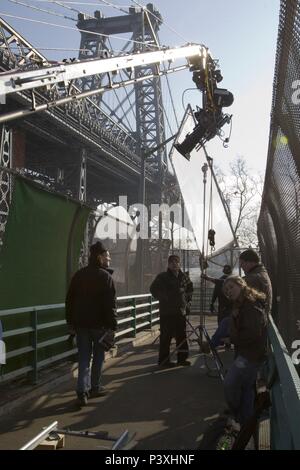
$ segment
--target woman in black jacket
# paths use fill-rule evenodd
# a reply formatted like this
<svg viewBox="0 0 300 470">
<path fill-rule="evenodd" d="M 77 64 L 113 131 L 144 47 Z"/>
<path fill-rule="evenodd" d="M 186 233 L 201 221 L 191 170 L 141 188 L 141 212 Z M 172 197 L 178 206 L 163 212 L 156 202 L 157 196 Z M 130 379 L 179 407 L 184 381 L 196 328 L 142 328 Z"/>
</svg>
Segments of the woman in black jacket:
<svg viewBox="0 0 300 470">
<path fill-rule="evenodd" d="M 223 288 L 224 293 L 233 304 L 232 312 L 230 322 L 230 338 L 235 347 L 235 360 L 226 375 L 224 383 L 226 401 L 235 419 L 242 425 L 250 418 L 254 411 L 255 385 L 258 370 L 264 361 L 266 353 L 267 325 L 267 320 L 264 307 L 265 294 L 249 287 L 241 277 L 237 276 L 230 276 L 225 280 Z"/>
</svg>

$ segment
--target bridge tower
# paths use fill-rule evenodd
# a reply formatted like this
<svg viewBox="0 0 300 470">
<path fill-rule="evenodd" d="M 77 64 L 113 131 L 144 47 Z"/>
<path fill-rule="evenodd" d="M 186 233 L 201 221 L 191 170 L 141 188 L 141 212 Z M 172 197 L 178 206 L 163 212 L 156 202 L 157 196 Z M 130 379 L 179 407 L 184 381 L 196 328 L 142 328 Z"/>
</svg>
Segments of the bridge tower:
<svg viewBox="0 0 300 470">
<path fill-rule="evenodd" d="M 165 135 L 164 114 L 162 98 L 162 87 L 160 77 L 155 77 L 158 67 L 154 64 L 140 67 L 124 72 L 125 79 L 135 78 L 147 74 L 155 76 L 137 83 L 131 88 L 124 89 L 123 97 L 119 98 L 117 103 L 113 108 L 106 100 L 106 95 L 99 95 L 94 99 L 99 107 L 99 118 L 105 126 L 105 119 L 100 113 L 100 109 L 104 110 L 135 138 L 135 153 L 141 157 L 141 172 L 138 202 L 150 207 L 150 204 L 165 202 L 165 198 L 162 190 L 167 172 L 167 153 L 163 146 L 149 155 L 150 150 L 160 146 L 166 139 Z M 127 14 L 118 16 L 106 17 L 99 11 L 95 12 L 93 18 L 87 17 L 83 14 L 79 14 L 77 25 L 81 33 L 81 40 L 79 58 L 84 59 L 90 58 L 109 57 L 114 53 L 111 42 L 115 36 L 132 35 L 119 54 L 133 53 L 157 50 L 159 46 L 158 33 L 162 18 L 159 12 L 150 2 L 146 8 L 136 7 L 130 7 Z M 162 241 L 162 229 L 160 220 L 158 229 L 159 235 L 157 240 L 139 240 L 137 251 L 136 270 L 135 274 L 139 280 L 139 287 L 141 291 L 145 290 L 151 279 L 151 273 L 161 269 L 164 264 L 163 255 L 167 254 L 169 246 L 166 240 Z M 113 76 L 99 75 L 81 80 L 80 87 L 87 90 L 98 88 L 113 80 Z M 148 169 L 155 173 L 156 189 L 150 193 L 147 189 L 146 178 Z"/>
</svg>

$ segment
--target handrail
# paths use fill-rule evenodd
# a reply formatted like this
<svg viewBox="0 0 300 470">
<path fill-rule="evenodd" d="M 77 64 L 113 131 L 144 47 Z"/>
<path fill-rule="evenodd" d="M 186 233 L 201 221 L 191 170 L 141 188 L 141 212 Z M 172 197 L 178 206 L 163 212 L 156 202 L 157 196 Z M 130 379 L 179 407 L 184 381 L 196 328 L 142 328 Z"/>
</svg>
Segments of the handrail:
<svg viewBox="0 0 300 470">
<path fill-rule="evenodd" d="M 0 318 L 9 318 L 26 313 L 30 313 L 30 318 L 22 328 L 19 324 L 16 328 L 9 327 L 3 334 L 3 339 L 9 341 L 13 338 L 29 335 L 30 341 L 25 348 L 15 344 L 13 349 L 7 348 L 6 358 L 9 359 L 28 354 L 30 354 L 30 364 L 17 367 L 15 370 L 5 373 L 6 365 L 2 370 L 2 380 L 8 380 L 24 374 L 30 371 L 31 373 L 32 382 L 36 383 L 38 379 L 38 371 L 43 365 L 50 364 L 67 357 L 74 355 L 77 350 L 72 343 L 68 344 L 68 336 L 65 330 L 58 333 L 56 331 L 56 336 L 39 338 L 42 333 L 51 332 L 51 328 L 63 327 L 66 323 L 63 313 L 60 320 L 57 315 L 53 321 L 47 318 L 47 322 L 40 322 L 43 314 L 50 310 L 62 310 L 66 307 L 64 303 L 57 304 L 41 305 L 1 310 L 0 313 Z M 156 306 L 159 302 L 153 299 L 152 294 L 143 294 L 139 295 L 123 296 L 117 298 L 118 330 L 116 337 L 118 339 L 129 334 L 135 337 L 138 331 L 149 329 L 159 320 L 158 309 L 152 309 L 152 306 Z M 67 349 L 60 353 L 42 360 L 38 360 L 38 351 L 49 346 L 59 346 L 63 349 L 67 344 Z"/>
<path fill-rule="evenodd" d="M 272 318 L 270 318 L 268 329 L 268 334 L 272 351 L 271 359 L 275 365 L 277 373 L 271 389 L 272 404 L 270 421 L 271 433 L 271 449 L 278 450 L 300 450 L 300 435 L 299 431 L 300 415 L 300 379 L 284 342 Z"/>
<path fill-rule="evenodd" d="M 138 294 L 138 295 L 122 296 L 118 297 L 119 302 L 120 301 L 125 300 L 130 300 L 134 298 L 135 298 L 135 299 L 148 297 L 152 294 Z"/>
<path fill-rule="evenodd" d="M 64 303 L 60 303 L 62 304 L 57 304 L 43 305 L 26 307 L 2 310 L 0 312 L 0 316 L 7 316 L 16 314 L 21 313 L 28 313 L 33 311 L 34 309 L 38 311 L 54 309 L 62 308 L 66 307 Z"/>
</svg>

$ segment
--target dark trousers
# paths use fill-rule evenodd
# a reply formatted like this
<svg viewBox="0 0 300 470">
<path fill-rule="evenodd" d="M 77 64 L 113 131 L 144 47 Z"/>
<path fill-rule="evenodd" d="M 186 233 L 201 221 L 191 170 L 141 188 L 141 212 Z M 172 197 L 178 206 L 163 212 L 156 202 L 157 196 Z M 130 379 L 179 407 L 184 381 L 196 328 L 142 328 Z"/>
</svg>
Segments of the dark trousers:
<svg viewBox="0 0 300 470">
<path fill-rule="evenodd" d="M 166 316 L 160 316 L 160 334 L 159 357 L 158 363 L 160 364 L 165 361 L 169 361 L 170 350 L 170 346 L 172 338 L 175 337 L 176 341 L 176 347 L 180 346 L 177 351 L 177 361 L 181 362 L 187 359 L 189 351 L 186 336 L 186 321 L 184 316 L 180 315 L 172 316 L 173 315 Z"/>
<path fill-rule="evenodd" d="M 231 312 L 227 309 L 222 308 L 220 309 L 219 309 L 217 318 L 218 324 L 219 325 L 222 321 L 224 318 L 228 318 L 229 317 Z"/>
<path fill-rule="evenodd" d="M 76 331 L 77 336 L 78 356 L 78 370 L 77 393 L 79 395 L 86 393 L 91 389 L 96 391 L 101 389 L 101 375 L 105 354 L 104 350 L 101 344 L 99 344 L 99 340 L 103 335 L 103 330 L 101 329 L 78 328 Z M 90 366 L 91 357 L 93 357 L 92 366 Z"/>
<path fill-rule="evenodd" d="M 230 409 L 236 420 L 242 425 L 253 415 L 254 410 L 255 388 L 254 388 L 258 370 L 259 368 L 259 364 L 249 362 L 245 357 L 238 355 L 225 376 L 224 386 L 225 398 Z"/>
</svg>

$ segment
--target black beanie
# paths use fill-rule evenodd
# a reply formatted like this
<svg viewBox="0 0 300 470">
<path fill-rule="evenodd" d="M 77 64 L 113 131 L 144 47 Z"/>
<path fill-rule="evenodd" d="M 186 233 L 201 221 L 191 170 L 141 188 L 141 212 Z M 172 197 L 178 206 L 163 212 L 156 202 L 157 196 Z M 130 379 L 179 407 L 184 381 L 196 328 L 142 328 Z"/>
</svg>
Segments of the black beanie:
<svg viewBox="0 0 300 470">
<path fill-rule="evenodd" d="M 93 256 L 98 256 L 98 255 L 103 253 L 107 251 L 107 248 L 101 243 L 103 242 L 97 241 L 96 243 L 90 246 L 90 255 Z"/>
</svg>

